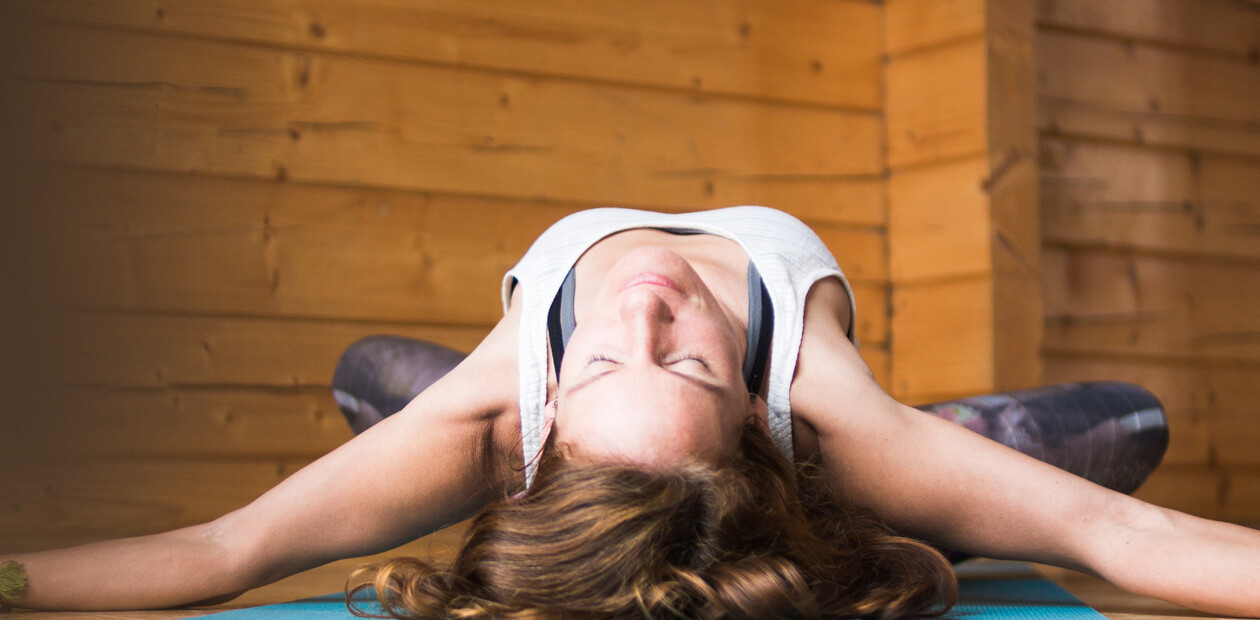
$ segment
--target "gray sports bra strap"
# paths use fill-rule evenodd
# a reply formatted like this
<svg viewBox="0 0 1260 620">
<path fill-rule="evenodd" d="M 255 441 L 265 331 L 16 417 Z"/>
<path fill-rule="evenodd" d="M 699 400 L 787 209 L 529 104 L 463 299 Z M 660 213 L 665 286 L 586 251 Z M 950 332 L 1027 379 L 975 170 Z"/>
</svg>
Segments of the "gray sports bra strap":
<svg viewBox="0 0 1260 620">
<path fill-rule="evenodd" d="M 548 317 L 548 332 L 551 346 L 554 368 L 558 376 L 566 346 L 575 328 L 576 323 L 574 310 L 576 266 L 569 270 L 551 307 Z"/>
<path fill-rule="evenodd" d="M 759 393 L 766 368 L 773 334 L 773 308 L 769 293 L 754 263 L 749 261 L 747 273 L 749 303 L 747 341 L 743 370 L 743 376 L 750 393 Z"/>
</svg>

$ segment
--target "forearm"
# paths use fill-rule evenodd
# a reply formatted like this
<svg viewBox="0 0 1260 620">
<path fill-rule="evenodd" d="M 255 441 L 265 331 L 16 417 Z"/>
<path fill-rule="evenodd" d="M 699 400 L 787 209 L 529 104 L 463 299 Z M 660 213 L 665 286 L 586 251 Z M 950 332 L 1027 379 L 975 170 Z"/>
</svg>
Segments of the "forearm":
<svg viewBox="0 0 1260 620">
<path fill-rule="evenodd" d="M 1132 592 L 1150 596 L 1209 613 L 1242 617 L 1260 617 L 1260 547 L 1260 531 L 1227 523 L 1212 521 L 1144 504 L 1131 527 L 1126 527 L 1114 535 L 1109 542 L 1098 546 L 1098 553 L 1091 563 L 1093 570 L 1100 576 Z"/>
<path fill-rule="evenodd" d="M 0 554 L 0 561 L 16 561 L 22 563 L 28 576 L 28 590 L 17 606 L 24 608 L 69 610 L 166 608 L 190 604 L 235 593 L 250 587 L 248 574 L 232 561 L 231 556 L 215 538 L 212 525 L 201 525 L 156 535 L 107 541 L 51 551 L 21 554 Z"/>
</svg>

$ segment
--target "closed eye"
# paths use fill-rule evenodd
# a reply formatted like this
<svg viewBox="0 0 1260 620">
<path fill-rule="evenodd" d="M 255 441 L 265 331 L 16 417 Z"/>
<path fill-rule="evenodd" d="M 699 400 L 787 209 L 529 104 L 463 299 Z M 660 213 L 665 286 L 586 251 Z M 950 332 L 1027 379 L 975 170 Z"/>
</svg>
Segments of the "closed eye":
<svg viewBox="0 0 1260 620">
<path fill-rule="evenodd" d="M 667 365 L 671 365 L 680 364 L 686 362 L 693 362 L 698 364 L 706 370 L 712 372 L 709 366 L 705 360 L 699 356 L 687 354 L 666 362 Z"/>
</svg>

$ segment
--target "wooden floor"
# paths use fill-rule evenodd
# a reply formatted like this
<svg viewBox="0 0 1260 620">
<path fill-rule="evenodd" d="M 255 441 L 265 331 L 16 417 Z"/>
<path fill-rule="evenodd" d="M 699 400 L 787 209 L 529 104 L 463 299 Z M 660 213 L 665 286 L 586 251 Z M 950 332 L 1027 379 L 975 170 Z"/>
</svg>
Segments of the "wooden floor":
<svg viewBox="0 0 1260 620">
<path fill-rule="evenodd" d="M 228 603 L 212 607 L 160 611 L 72 612 L 36 612 L 17 610 L 12 614 L 28 620 L 166 620 L 194 617 L 227 610 L 284 602 L 307 597 L 343 591 L 346 578 L 353 569 L 361 564 L 399 555 L 413 555 L 448 559 L 454 552 L 462 530 L 457 526 L 378 556 L 339 561 L 291 577 L 247 593 Z M 1202 618 L 1214 617 L 1149 598 L 1126 593 L 1102 580 L 1056 567 L 1038 566 L 1039 571 L 1112 620 L 1128 620 Z"/>
</svg>

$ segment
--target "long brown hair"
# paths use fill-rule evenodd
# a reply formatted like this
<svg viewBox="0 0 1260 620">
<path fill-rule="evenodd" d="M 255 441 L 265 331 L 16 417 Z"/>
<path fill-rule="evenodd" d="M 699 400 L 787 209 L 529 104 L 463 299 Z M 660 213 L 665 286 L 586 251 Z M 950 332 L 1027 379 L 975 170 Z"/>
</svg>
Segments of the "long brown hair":
<svg viewBox="0 0 1260 620">
<path fill-rule="evenodd" d="M 930 546 L 895 534 L 869 512 L 838 503 L 813 474 L 798 470 L 796 478 L 765 435 L 751 428 L 742 436 L 739 455 L 719 467 L 693 466 L 661 472 L 616 465 L 572 464 L 550 450 L 528 495 L 518 500 L 506 499 L 487 506 L 473 519 L 460 552 L 448 567 L 417 558 L 402 558 L 356 570 L 350 582 L 371 576 L 370 580 L 349 589 L 351 594 L 373 586 L 387 618 L 741 618 L 900 617 L 943 614 L 955 601 L 956 583 L 950 565 Z M 355 615 L 372 615 L 351 605 Z"/>
</svg>

